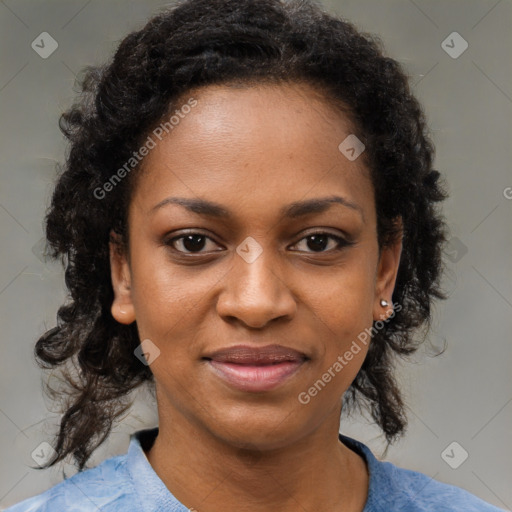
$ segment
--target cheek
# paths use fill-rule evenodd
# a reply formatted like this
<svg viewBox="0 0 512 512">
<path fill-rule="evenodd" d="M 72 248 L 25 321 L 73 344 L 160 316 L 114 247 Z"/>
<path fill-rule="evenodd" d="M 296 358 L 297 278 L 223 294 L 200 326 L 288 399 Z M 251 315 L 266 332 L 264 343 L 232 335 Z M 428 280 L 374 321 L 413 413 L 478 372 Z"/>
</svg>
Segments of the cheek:
<svg viewBox="0 0 512 512">
<path fill-rule="evenodd" d="M 133 251 L 131 263 L 132 275 L 132 299 L 134 304 L 136 320 L 141 337 L 153 339 L 158 343 L 164 332 L 172 330 L 175 324 L 179 325 L 181 319 L 186 319 L 186 311 L 192 307 L 188 304 L 194 299 L 193 287 L 185 288 L 180 278 L 173 272 L 163 256 L 164 252 L 160 249 L 155 249 L 151 251 Z"/>
<path fill-rule="evenodd" d="M 357 264 L 346 268 L 341 272 L 332 274 L 322 287 L 309 295 L 309 302 L 315 313 L 324 324 L 330 329 L 331 333 L 336 335 L 340 343 L 357 334 L 363 329 L 372 324 L 373 316 L 373 274 L 367 265 Z"/>
<path fill-rule="evenodd" d="M 369 348 L 371 328 L 373 320 L 373 275 L 370 262 L 362 257 L 353 259 L 353 264 L 347 266 L 341 271 L 332 275 L 321 289 L 310 295 L 311 304 L 315 315 L 317 328 L 323 335 L 318 337 L 321 344 L 321 359 L 319 367 L 315 372 L 316 378 L 329 380 L 330 396 L 338 396 L 346 390 L 357 374 L 363 363 Z"/>
<path fill-rule="evenodd" d="M 132 296 L 134 304 L 136 320 L 141 339 L 148 338 L 155 342 L 165 356 L 172 352 L 172 358 L 178 359 L 184 358 L 189 354 L 195 355 L 200 341 L 199 331 L 202 327 L 202 319 L 207 318 L 208 312 L 211 306 L 208 302 L 209 293 L 223 275 L 220 269 L 214 269 L 210 272 L 198 272 L 198 268 L 171 265 L 163 249 L 156 249 L 152 251 L 142 252 L 132 258 Z"/>
</svg>

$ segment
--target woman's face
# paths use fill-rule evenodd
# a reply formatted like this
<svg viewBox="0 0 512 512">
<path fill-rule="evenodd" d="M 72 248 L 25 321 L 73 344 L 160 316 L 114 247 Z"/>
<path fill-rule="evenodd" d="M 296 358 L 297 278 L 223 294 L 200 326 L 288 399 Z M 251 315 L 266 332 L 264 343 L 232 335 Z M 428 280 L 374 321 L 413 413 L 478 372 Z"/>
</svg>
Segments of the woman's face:
<svg viewBox="0 0 512 512">
<path fill-rule="evenodd" d="M 383 250 L 379 260 L 373 188 L 361 157 L 350 161 L 337 147 L 353 132 L 348 119 L 314 94 L 306 85 L 284 85 L 234 89 L 221 86 L 196 89 L 183 102 L 184 106 L 192 96 L 197 102 L 193 108 L 184 108 L 172 129 L 150 133 L 155 144 L 144 160 L 129 209 L 129 256 L 120 255 L 111 247 L 112 275 L 115 297 L 111 312 L 121 324 L 136 321 L 150 364 L 156 383 L 160 417 L 179 419 L 234 445 L 250 441 L 261 448 L 281 447 L 314 431 L 329 418 L 339 418 L 342 396 L 359 371 L 369 347 L 360 335 L 390 309 L 380 306 L 381 297 L 390 303 L 400 256 L 401 243 Z M 260 352 L 249 350 L 271 345 L 285 348 Z M 240 344 L 250 349 L 230 350 Z"/>
</svg>

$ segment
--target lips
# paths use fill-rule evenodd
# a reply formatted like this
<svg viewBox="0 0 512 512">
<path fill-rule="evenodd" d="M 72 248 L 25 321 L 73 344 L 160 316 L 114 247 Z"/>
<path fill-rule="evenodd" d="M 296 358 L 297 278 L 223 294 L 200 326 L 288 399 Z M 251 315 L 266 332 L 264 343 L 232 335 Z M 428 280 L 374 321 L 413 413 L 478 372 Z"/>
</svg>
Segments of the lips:
<svg viewBox="0 0 512 512">
<path fill-rule="evenodd" d="M 269 345 L 262 347 L 253 347 L 245 345 L 239 345 L 222 349 L 207 355 L 203 359 L 207 360 L 210 368 L 216 376 L 232 387 L 243 391 L 256 392 L 268 391 L 278 386 L 295 374 L 308 359 L 305 354 L 294 349 L 278 345 Z"/>
<path fill-rule="evenodd" d="M 244 364 L 255 365 L 266 365 L 288 361 L 300 361 L 306 359 L 305 354 L 290 348 L 279 345 L 269 345 L 261 347 L 255 347 L 240 345 L 230 347 L 214 352 L 205 358 L 224 363 Z"/>
</svg>

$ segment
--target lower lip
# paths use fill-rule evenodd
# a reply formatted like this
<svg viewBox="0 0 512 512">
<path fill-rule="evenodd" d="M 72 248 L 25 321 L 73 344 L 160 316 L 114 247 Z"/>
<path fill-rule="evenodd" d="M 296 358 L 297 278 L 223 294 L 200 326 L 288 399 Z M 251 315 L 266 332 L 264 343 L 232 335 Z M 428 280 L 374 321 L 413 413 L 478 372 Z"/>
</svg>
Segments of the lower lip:
<svg viewBox="0 0 512 512">
<path fill-rule="evenodd" d="M 288 361 L 272 365 L 265 365 L 255 366 L 221 362 L 210 360 L 209 365 L 218 376 L 232 386 L 243 391 L 250 391 L 255 392 L 268 391 L 276 387 L 292 376 L 301 366 L 304 361 Z"/>
</svg>

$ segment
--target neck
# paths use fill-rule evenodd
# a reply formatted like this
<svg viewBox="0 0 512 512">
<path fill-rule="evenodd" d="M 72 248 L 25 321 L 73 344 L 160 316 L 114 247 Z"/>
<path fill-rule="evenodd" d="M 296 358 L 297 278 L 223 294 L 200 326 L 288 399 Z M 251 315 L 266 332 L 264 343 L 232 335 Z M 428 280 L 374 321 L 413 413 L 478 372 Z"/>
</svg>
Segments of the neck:
<svg viewBox="0 0 512 512">
<path fill-rule="evenodd" d="M 325 511 L 361 512 L 367 499 L 369 480 L 365 460 L 340 442 L 338 436 L 340 407 L 317 429 L 284 447 L 263 451 L 253 448 L 241 447 L 218 438 L 211 433 L 177 415 L 172 418 L 160 415 L 158 435 L 152 447 L 146 454 L 151 466 L 173 495 L 190 509 L 205 512 L 217 512 L 242 508 L 248 512 L 267 512 L 272 509 L 289 512 L 299 509 Z"/>
</svg>

